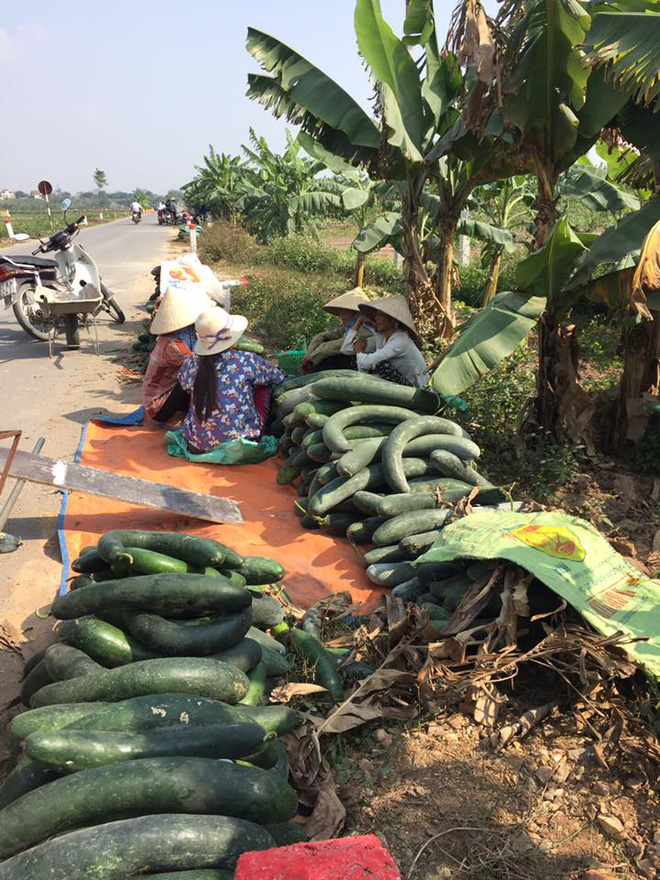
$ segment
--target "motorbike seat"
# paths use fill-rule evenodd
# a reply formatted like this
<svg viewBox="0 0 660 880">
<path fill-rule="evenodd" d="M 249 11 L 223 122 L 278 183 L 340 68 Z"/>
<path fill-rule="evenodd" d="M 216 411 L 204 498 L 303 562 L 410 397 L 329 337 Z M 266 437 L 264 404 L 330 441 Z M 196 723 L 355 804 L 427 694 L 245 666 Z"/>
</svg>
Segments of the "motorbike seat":
<svg viewBox="0 0 660 880">
<path fill-rule="evenodd" d="M 5 256 L 0 256 L 0 263 L 16 263 L 24 266 L 27 265 L 32 266 L 37 269 L 57 268 L 58 264 L 54 259 L 44 258 L 31 255 L 17 255 L 9 254 Z"/>
</svg>

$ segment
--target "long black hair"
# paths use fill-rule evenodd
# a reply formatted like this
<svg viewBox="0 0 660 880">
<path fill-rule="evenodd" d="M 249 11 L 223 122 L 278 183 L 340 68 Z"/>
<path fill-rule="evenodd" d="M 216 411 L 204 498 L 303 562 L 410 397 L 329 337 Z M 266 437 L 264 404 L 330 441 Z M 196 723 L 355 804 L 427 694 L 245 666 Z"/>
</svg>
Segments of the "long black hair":
<svg viewBox="0 0 660 880">
<path fill-rule="evenodd" d="M 222 356 L 222 352 L 214 355 L 197 356 L 198 368 L 192 391 L 192 405 L 198 420 L 202 423 L 216 407 L 217 397 L 217 381 L 218 375 L 217 366 Z"/>
</svg>

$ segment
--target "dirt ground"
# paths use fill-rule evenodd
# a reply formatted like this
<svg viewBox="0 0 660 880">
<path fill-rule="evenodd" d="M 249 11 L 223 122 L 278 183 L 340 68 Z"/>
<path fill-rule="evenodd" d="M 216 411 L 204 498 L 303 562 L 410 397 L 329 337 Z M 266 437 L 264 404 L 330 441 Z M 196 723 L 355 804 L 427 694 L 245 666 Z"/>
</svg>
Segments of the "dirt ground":
<svg viewBox="0 0 660 880">
<path fill-rule="evenodd" d="M 348 809 L 348 828 L 351 833 L 376 833 L 391 850 L 405 878 L 417 880 L 464 880 L 521 880 L 536 877 L 546 880 L 582 880 L 590 869 L 600 868 L 617 878 L 654 878 L 660 861 L 660 810 L 654 785 L 649 786 L 642 776 L 606 770 L 599 763 L 590 739 L 563 729 L 561 721 L 553 720 L 521 742 L 496 755 L 488 734 L 460 713 L 441 716 L 407 730 L 380 728 L 365 736 L 337 762 L 338 783 L 344 776 L 339 794 Z"/>
</svg>

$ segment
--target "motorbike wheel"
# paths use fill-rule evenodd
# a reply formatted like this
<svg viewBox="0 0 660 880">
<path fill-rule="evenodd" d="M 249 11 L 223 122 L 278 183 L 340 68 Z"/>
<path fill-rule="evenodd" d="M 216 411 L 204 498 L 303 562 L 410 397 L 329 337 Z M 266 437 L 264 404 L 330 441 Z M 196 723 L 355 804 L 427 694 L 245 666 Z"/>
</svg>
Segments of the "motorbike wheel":
<svg viewBox="0 0 660 880">
<path fill-rule="evenodd" d="M 103 305 L 104 309 L 108 312 L 116 323 L 123 324 L 126 320 L 125 315 L 111 291 L 102 283 L 101 286 L 101 290 L 104 298 Z"/>
<path fill-rule="evenodd" d="M 31 280 L 19 286 L 17 298 L 13 308 L 16 319 L 24 331 L 34 338 L 40 341 L 48 341 L 49 337 L 50 323 L 44 319 L 40 308 L 35 308 L 35 285 Z"/>
<path fill-rule="evenodd" d="M 76 349 L 80 348 L 80 340 L 79 323 L 77 314 L 65 314 L 63 317 L 63 322 L 65 333 L 67 348 L 72 349 Z"/>
</svg>

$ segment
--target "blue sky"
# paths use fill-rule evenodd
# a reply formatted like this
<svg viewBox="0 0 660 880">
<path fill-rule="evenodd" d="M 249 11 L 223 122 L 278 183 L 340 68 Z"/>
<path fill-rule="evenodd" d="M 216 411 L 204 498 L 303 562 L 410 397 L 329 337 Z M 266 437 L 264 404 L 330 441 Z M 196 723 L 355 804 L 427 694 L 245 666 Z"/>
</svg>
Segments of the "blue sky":
<svg viewBox="0 0 660 880">
<path fill-rule="evenodd" d="M 31 189 L 44 177 L 65 190 L 92 189 L 91 176 L 97 164 L 107 172 L 110 190 L 142 187 L 161 192 L 186 182 L 211 142 L 218 151 L 237 153 L 251 126 L 278 148 L 284 143 L 284 123 L 245 97 L 247 72 L 259 70 L 244 48 L 248 24 L 279 37 L 321 67 L 367 107 L 370 95 L 369 81 L 357 54 L 353 26 L 354 0 L 245 0 L 236 3 L 229 0 L 113 0 L 106 2 L 83 0 L 23 0 L 18 4 L 4 0 L 0 31 L 0 74 L 3 84 L 3 136 L 0 140 L 0 188 Z M 381 0 L 383 13 L 397 31 L 401 25 L 404 0 Z M 445 32 L 454 0 L 435 0 L 440 33 Z"/>
</svg>

